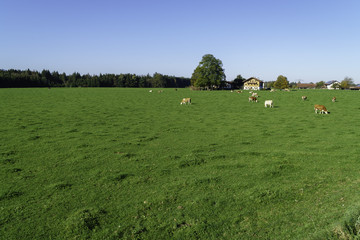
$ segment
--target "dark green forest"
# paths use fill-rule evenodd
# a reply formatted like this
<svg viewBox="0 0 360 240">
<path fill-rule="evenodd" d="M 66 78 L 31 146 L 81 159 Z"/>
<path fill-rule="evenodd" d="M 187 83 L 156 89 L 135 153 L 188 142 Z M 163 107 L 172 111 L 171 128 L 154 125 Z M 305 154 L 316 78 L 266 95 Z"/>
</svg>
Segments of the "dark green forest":
<svg viewBox="0 0 360 240">
<path fill-rule="evenodd" d="M 178 77 L 165 75 L 158 73 L 154 73 L 152 76 L 148 74 L 146 75 L 139 75 L 127 73 L 128 74 L 106 74 L 94 75 L 86 74 L 82 75 L 76 71 L 73 74 L 69 75 L 55 71 L 51 72 L 48 70 L 42 70 L 42 72 L 27 70 L 18 70 L 12 69 L 6 70 L 0 69 L 0 87 L 5 88 L 41 87 L 125 87 L 138 88 L 136 87 L 145 88 L 182 88 L 190 86 L 190 78 Z"/>
</svg>

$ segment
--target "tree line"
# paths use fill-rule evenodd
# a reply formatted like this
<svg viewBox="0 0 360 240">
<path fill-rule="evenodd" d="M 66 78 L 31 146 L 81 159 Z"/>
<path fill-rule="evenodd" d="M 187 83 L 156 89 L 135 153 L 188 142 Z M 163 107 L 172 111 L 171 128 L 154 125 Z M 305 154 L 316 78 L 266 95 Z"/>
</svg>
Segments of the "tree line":
<svg viewBox="0 0 360 240">
<path fill-rule="evenodd" d="M 154 73 L 152 76 L 148 74 L 147 75 L 125 74 L 106 74 L 94 75 L 86 74 L 82 75 L 77 72 L 75 72 L 69 75 L 55 71 L 51 72 L 48 70 L 42 70 L 42 72 L 27 70 L 18 70 L 12 69 L 6 70 L 0 69 L 0 87 L 5 88 L 10 88 L 14 87 L 18 88 L 23 87 L 116 87 L 149 88 L 182 88 L 190 86 L 191 82 L 189 78 L 164 75 L 159 73 Z"/>
</svg>

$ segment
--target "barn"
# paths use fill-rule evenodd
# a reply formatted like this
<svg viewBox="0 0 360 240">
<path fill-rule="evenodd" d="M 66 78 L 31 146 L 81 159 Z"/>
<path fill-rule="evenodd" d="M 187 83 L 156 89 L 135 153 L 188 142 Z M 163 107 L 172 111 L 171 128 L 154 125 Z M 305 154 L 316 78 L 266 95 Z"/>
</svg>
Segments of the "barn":
<svg viewBox="0 0 360 240">
<path fill-rule="evenodd" d="M 244 82 L 244 90 L 260 90 L 264 88 L 264 82 L 254 77 L 252 77 L 250 78 Z"/>
<path fill-rule="evenodd" d="M 297 86 L 298 89 L 314 89 L 316 88 L 316 84 L 306 83 L 298 83 Z"/>
</svg>

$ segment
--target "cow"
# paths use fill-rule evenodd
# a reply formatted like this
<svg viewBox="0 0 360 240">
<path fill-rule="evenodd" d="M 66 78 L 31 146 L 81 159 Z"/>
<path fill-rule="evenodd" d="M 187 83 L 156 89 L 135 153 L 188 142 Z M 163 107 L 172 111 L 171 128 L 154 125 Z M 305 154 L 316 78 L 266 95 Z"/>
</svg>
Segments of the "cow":
<svg viewBox="0 0 360 240">
<path fill-rule="evenodd" d="M 249 102 L 257 102 L 257 98 L 252 96 L 250 97 L 249 98 Z"/>
<path fill-rule="evenodd" d="M 275 92 L 276 90 L 275 89 L 271 89 L 270 92 Z"/>
<path fill-rule="evenodd" d="M 265 107 L 266 107 L 270 106 L 268 107 L 273 108 L 273 100 L 265 100 Z"/>
<path fill-rule="evenodd" d="M 302 96 L 302 100 L 305 100 L 303 101 L 307 100 L 307 97 L 306 96 Z"/>
<path fill-rule="evenodd" d="M 258 94 L 256 93 L 252 93 L 253 98 L 254 97 L 258 97 Z"/>
<path fill-rule="evenodd" d="M 336 102 L 336 97 L 333 97 L 332 100 L 332 102 Z"/>
<path fill-rule="evenodd" d="M 183 98 L 180 104 L 180 105 L 185 104 L 191 104 L 191 98 Z"/>
<path fill-rule="evenodd" d="M 320 114 L 324 114 L 322 113 L 328 114 L 328 112 L 325 106 L 324 105 L 320 105 L 316 104 L 314 106 L 315 113 L 318 113 L 319 110 Z"/>
<path fill-rule="evenodd" d="M 242 93 L 242 91 L 238 90 L 239 91 L 235 91 L 238 93 Z"/>
<path fill-rule="evenodd" d="M 153 90 L 149 90 L 150 94 L 152 91 Z"/>
</svg>

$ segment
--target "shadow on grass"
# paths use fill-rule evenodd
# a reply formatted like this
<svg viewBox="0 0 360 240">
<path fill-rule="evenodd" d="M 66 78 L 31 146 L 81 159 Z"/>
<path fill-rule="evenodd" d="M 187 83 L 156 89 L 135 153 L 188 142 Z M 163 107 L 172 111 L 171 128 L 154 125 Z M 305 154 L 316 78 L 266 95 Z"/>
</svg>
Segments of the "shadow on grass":
<svg viewBox="0 0 360 240">
<path fill-rule="evenodd" d="M 23 195 L 25 193 L 18 191 L 10 191 L 6 193 L 5 193 L 0 196 L 0 201 L 3 200 L 7 200 L 16 198 Z"/>
</svg>

